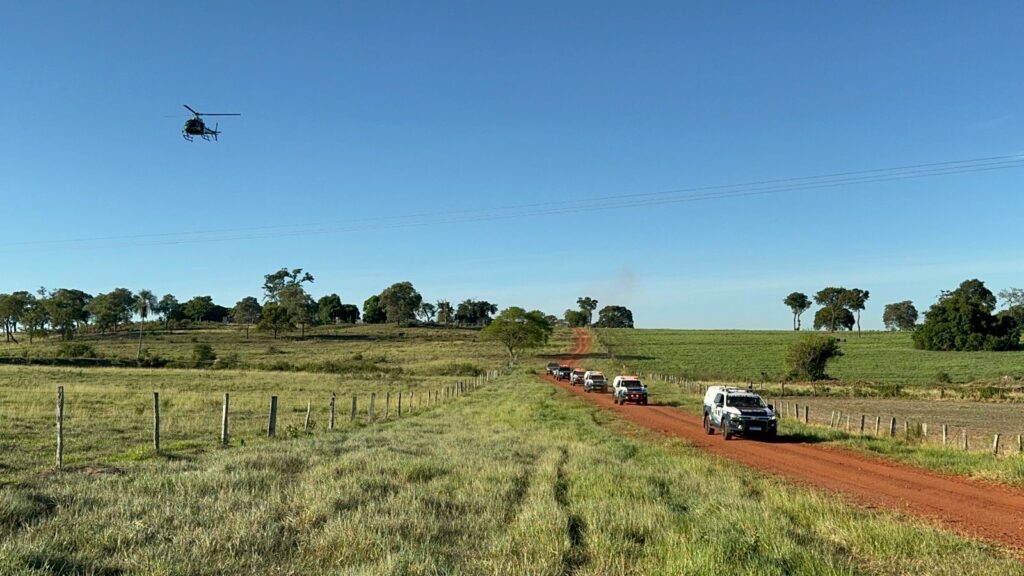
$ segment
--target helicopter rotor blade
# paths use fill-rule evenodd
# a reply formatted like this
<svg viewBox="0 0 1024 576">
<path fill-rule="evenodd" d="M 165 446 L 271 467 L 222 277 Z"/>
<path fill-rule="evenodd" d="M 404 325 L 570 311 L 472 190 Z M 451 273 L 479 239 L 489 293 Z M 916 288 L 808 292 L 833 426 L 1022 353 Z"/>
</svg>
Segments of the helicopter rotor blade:
<svg viewBox="0 0 1024 576">
<path fill-rule="evenodd" d="M 187 105 L 183 105 L 184 107 L 192 113 L 196 115 L 200 115 L 200 114 L 189 106 Z"/>
<path fill-rule="evenodd" d="M 242 114 L 236 113 L 202 113 L 199 115 L 208 116 L 239 116 Z"/>
</svg>

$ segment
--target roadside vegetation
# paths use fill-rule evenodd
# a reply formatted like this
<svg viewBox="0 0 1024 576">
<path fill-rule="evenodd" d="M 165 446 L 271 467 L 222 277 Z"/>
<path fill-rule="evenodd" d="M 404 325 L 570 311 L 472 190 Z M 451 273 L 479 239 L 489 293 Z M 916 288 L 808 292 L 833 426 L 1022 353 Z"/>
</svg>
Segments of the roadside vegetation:
<svg viewBox="0 0 1024 576">
<path fill-rule="evenodd" d="M 522 372 L 446 404 L 401 421 L 325 432 L 172 459 L 145 459 L 114 464 L 97 452 L 91 466 L 28 476 L 0 490 L 0 574 L 92 573 L 97 574 L 280 574 L 328 572 L 370 574 L 658 574 L 672 573 L 759 574 L 965 573 L 1018 574 L 1021 565 L 1010 555 L 889 512 L 867 511 L 834 498 L 789 485 L 630 426 Z"/>
</svg>

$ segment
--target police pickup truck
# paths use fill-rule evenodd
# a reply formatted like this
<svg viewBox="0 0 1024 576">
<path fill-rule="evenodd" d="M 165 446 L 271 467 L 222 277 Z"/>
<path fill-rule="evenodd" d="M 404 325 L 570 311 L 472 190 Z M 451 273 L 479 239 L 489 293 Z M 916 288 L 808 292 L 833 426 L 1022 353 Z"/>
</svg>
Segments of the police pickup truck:
<svg viewBox="0 0 1024 576">
<path fill-rule="evenodd" d="M 710 435 L 715 434 L 717 430 L 721 430 L 724 439 L 728 440 L 738 434 L 746 437 L 757 436 L 770 439 L 776 437 L 778 420 L 772 405 L 768 405 L 758 394 L 750 390 L 719 386 L 712 386 L 707 389 L 704 399 L 703 420 L 705 431 Z"/>
<path fill-rule="evenodd" d="M 643 385 L 637 376 L 616 376 L 613 382 L 613 386 L 612 390 L 614 403 L 623 405 L 627 402 L 633 402 L 644 405 L 648 405 L 648 394 L 646 386 Z"/>
</svg>

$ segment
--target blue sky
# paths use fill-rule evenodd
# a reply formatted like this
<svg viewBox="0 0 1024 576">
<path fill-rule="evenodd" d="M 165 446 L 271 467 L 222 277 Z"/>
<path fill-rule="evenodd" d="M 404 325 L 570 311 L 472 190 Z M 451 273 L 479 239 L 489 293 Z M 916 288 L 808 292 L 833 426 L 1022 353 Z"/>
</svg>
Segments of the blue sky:
<svg viewBox="0 0 1024 576">
<path fill-rule="evenodd" d="M 630 307 L 643 327 L 788 328 L 785 294 L 839 284 L 871 290 L 863 327 L 880 329 L 883 304 L 910 298 L 924 311 L 940 291 L 977 276 L 993 290 L 1024 285 L 1019 168 L 688 202 L 514 217 L 517 206 L 550 202 L 566 207 L 604 197 L 1023 153 L 1024 40 L 1021 3 L 887 2 L 829 3 L 589 2 L 298 3 L 12 3 L 1 22 L 0 191 L 5 235 L 0 241 L 0 292 L 48 286 L 103 292 L 121 286 L 189 297 L 207 293 L 224 306 L 259 292 L 263 275 L 282 267 L 301 267 L 315 274 L 314 296 L 335 292 L 356 305 L 395 281 L 410 280 L 428 300 L 478 298 L 560 314 L 582 295 Z M 220 143 L 182 140 L 183 103 L 202 111 L 243 113 L 220 121 Z M 474 220 L 464 213 L 475 210 L 508 218 Z"/>
</svg>

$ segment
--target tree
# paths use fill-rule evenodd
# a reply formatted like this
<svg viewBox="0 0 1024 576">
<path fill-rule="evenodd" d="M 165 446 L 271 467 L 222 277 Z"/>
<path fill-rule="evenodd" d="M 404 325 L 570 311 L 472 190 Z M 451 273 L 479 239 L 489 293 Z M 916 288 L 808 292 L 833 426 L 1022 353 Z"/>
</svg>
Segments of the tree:
<svg viewBox="0 0 1024 576">
<path fill-rule="evenodd" d="M 632 312 L 628 308 L 621 306 L 606 306 L 599 311 L 599 318 L 595 325 L 596 327 L 619 328 L 634 328 L 634 324 Z"/>
<path fill-rule="evenodd" d="M 188 318 L 196 322 L 203 321 L 214 308 L 214 304 L 211 296 L 197 296 L 182 304 L 182 313 Z"/>
<path fill-rule="evenodd" d="M 384 323 L 387 318 L 386 313 L 381 304 L 379 295 L 373 295 L 364 302 L 363 311 L 363 322 L 367 324 L 375 324 Z"/>
<path fill-rule="evenodd" d="M 294 330 L 294 326 L 292 322 L 292 317 L 288 310 L 278 303 L 274 302 L 269 302 L 263 308 L 261 318 L 257 326 L 257 330 L 262 331 L 271 331 L 276 340 L 280 331 Z"/>
<path fill-rule="evenodd" d="M 18 325 L 26 311 L 29 301 L 32 295 L 24 290 L 10 294 L 0 294 L 0 324 L 2 324 L 5 336 L 7 342 L 17 342 L 15 335 Z"/>
<path fill-rule="evenodd" d="M 422 302 L 422 296 L 416 291 L 411 282 L 406 281 L 393 284 L 380 293 L 380 305 L 385 311 L 387 322 L 401 324 L 406 323 L 414 319 L 416 311 Z"/>
<path fill-rule="evenodd" d="M 1005 307 L 1004 313 L 1010 316 L 1020 326 L 1024 326 L 1024 289 L 1012 287 L 999 292 L 998 297 L 1003 303 Z"/>
<path fill-rule="evenodd" d="M 814 298 L 815 303 L 823 307 L 829 317 L 822 325 L 828 326 L 830 331 L 834 331 L 836 327 L 840 325 L 838 317 L 845 308 L 847 297 L 847 289 L 840 287 L 828 287 L 817 292 Z M 815 317 L 815 329 L 819 329 L 818 313 Z"/>
<path fill-rule="evenodd" d="M 844 307 L 851 311 L 856 313 L 856 323 L 858 334 L 860 333 L 860 327 L 859 322 L 860 316 L 860 312 L 864 310 L 866 302 L 869 298 L 869 291 L 856 288 L 845 291 L 843 302 Z"/>
<path fill-rule="evenodd" d="M 41 336 L 46 334 L 46 325 L 49 320 L 49 315 L 47 311 L 45 300 L 47 296 L 46 288 L 41 287 L 37 292 L 37 296 L 29 295 L 22 321 L 31 344 L 36 336 Z"/>
<path fill-rule="evenodd" d="M 436 305 L 437 313 L 437 319 L 438 323 L 446 326 L 452 323 L 454 316 L 454 311 L 451 303 L 445 300 L 439 300 Z"/>
<path fill-rule="evenodd" d="M 838 330 L 853 330 L 856 321 L 853 313 L 845 308 L 840 308 L 835 316 L 828 308 L 821 308 L 816 313 L 814 319 L 814 329 L 819 330 L 823 328 L 827 329 L 831 332 Z"/>
<path fill-rule="evenodd" d="M 331 294 L 321 297 L 317 303 L 317 314 L 321 323 L 326 324 L 336 323 L 341 320 L 342 308 L 342 303 L 340 297 L 336 294 Z"/>
<path fill-rule="evenodd" d="M 891 330 L 914 331 L 918 317 L 918 312 L 910 300 L 885 305 L 883 319 L 886 329 Z"/>
<path fill-rule="evenodd" d="M 161 318 L 163 322 L 165 330 L 168 328 L 170 322 L 183 320 L 185 316 L 181 305 L 176 298 L 171 294 L 165 294 L 158 302 L 154 310 Z"/>
<path fill-rule="evenodd" d="M 139 338 L 137 354 L 137 361 L 141 359 L 143 332 L 144 322 L 157 305 L 157 301 L 155 296 L 150 290 L 144 289 L 134 296 L 132 307 L 133 311 L 140 317 L 139 330 Z"/>
<path fill-rule="evenodd" d="M 794 379 L 814 381 L 828 378 L 825 369 L 828 362 L 834 358 L 840 357 L 844 354 L 840 349 L 836 337 L 826 337 L 812 334 L 804 337 L 800 340 L 790 345 L 787 351 L 786 360 L 790 370 L 790 378 Z"/>
<path fill-rule="evenodd" d="M 587 314 L 581 310 L 567 309 L 564 313 L 564 321 L 571 327 L 583 327 L 588 325 L 589 321 Z"/>
<path fill-rule="evenodd" d="M 432 322 L 437 312 L 437 308 L 434 304 L 427 302 L 422 302 L 417 310 L 417 317 L 423 322 L 428 323 Z"/>
<path fill-rule="evenodd" d="M 72 340 L 80 323 L 87 321 L 89 316 L 88 308 L 93 297 L 87 293 L 76 289 L 62 289 L 53 290 L 45 301 L 45 305 L 51 327 L 60 334 L 63 340 Z"/>
<path fill-rule="evenodd" d="M 492 320 L 491 315 L 497 312 L 498 308 L 496 304 L 491 303 L 487 301 L 479 301 L 468 299 L 460 303 L 455 312 L 454 318 L 457 324 L 465 326 L 479 326 L 489 324 Z"/>
<path fill-rule="evenodd" d="M 88 310 L 93 317 L 98 328 L 104 331 L 111 329 L 116 333 L 119 326 L 130 321 L 132 314 L 132 307 L 134 303 L 134 295 L 131 291 L 124 288 L 117 288 L 108 293 L 96 295 L 89 304 Z"/>
<path fill-rule="evenodd" d="M 1008 316 L 997 317 L 992 314 L 996 305 L 996 298 L 979 279 L 963 281 L 958 288 L 950 292 L 943 292 L 925 315 L 925 320 L 915 331 L 913 337 L 916 346 L 923 349 L 949 351 L 981 350 L 1000 351 L 1011 350 L 1019 347 L 1021 326 Z"/>
<path fill-rule="evenodd" d="M 360 316 L 360 312 L 357 306 L 350 304 L 343 304 L 340 311 L 339 320 L 344 323 L 353 324 L 359 321 Z"/>
<path fill-rule="evenodd" d="M 286 268 L 282 268 L 274 273 L 265 275 L 265 280 L 263 288 L 265 296 L 265 302 L 279 302 L 283 291 L 288 287 L 300 286 L 304 283 L 310 283 L 314 282 L 313 276 L 309 273 L 303 273 L 302 268 L 297 268 L 290 271 Z"/>
<path fill-rule="evenodd" d="M 280 294 L 280 305 L 290 313 L 292 323 L 299 325 L 301 330 L 300 338 L 304 338 L 304 332 L 305 328 L 308 324 L 312 324 L 316 315 L 316 302 L 305 291 L 300 284 L 294 284 L 285 287 Z"/>
<path fill-rule="evenodd" d="M 508 353 L 511 365 L 516 362 L 521 351 L 527 348 L 539 346 L 547 342 L 553 330 L 552 326 L 548 323 L 541 311 L 526 312 L 523 308 L 511 307 L 502 312 L 487 326 L 481 332 L 481 340 L 486 341 L 496 341 L 502 344 Z"/>
<path fill-rule="evenodd" d="M 784 304 L 788 306 L 793 313 L 793 329 L 799 332 L 801 325 L 800 316 L 811 307 L 812 303 L 806 294 L 799 292 L 793 292 L 784 299 Z"/>
<path fill-rule="evenodd" d="M 580 309 L 586 316 L 586 325 L 589 325 L 592 321 L 592 313 L 597 308 L 598 302 L 597 300 L 589 297 L 578 297 L 577 302 Z"/>
<path fill-rule="evenodd" d="M 237 302 L 232 311 L 232 316 L 235 322 L 245 325 L 246 335 L 246 339 L 249 340 L 249 334 L 250 326 L 259 322 L 262 314 L 262 308 L 255 297 L 248 296 Z"/>
</svg>

